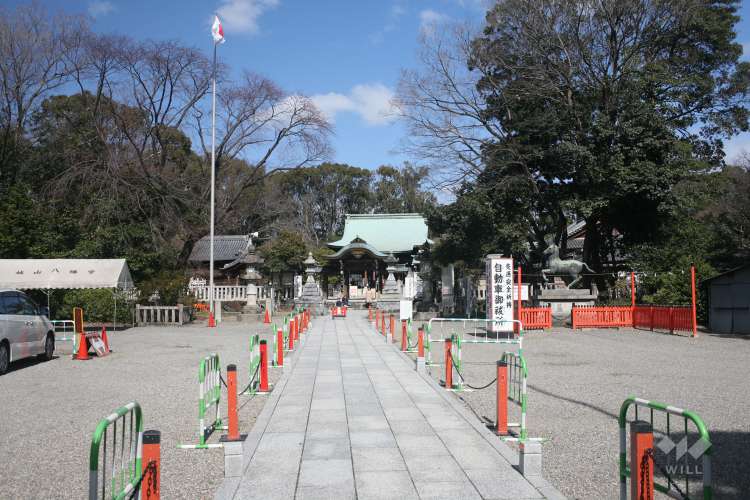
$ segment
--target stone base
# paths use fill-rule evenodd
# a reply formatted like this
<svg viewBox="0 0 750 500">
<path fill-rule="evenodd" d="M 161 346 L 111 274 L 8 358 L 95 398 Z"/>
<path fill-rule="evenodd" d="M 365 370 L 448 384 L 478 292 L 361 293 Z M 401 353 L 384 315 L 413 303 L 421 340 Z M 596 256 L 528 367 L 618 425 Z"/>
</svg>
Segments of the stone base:
<svg viewBox="0 0 750 500">
<path fill-rule="evenodd" d="M 401 297 L 397 295 L 398 296 L 382 296 L 377 300 L 376 304 L 378 309 L 389 312 L 400 312 L 400 303 Z"/>
<path fill-rule="evenodd" d="M 538 297 L 539 302 L 542 307 L 550 307 L 552 316 L 553 322 L 562 323 L 569 320 L 570 318 L 573 305 L 584 306 L 594 306 L 597 296 L 589 290 L 583 289 L 558 289 L 542 289 Z"/>
</svg>

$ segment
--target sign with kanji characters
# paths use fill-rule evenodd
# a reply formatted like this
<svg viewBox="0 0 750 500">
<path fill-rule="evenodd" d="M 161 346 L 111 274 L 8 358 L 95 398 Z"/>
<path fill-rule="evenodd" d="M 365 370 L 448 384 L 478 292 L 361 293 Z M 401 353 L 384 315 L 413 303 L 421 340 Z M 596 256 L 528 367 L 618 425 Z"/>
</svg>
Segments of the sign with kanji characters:
<svg viewBox="0 0 750 500">
<path fill-rule="evenodd" d="M 488 326 L 488 330 L 496 332 L 513 332 L 514 302 L 513 283 L 514 279 L 513 266 L 513 259 L 496 254 L 489 254 L 486 258 L 487 293 L 486 297 L 487 311 L 487 319 L 499 321 Z"/>
</svg>

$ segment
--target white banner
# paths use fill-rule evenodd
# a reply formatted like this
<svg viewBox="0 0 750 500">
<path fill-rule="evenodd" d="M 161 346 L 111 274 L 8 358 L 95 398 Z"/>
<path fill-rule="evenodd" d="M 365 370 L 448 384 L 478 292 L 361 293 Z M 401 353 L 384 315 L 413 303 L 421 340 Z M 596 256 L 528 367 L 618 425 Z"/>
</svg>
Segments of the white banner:
<svg viewBox="0 0 750 500">
<path fill-rule="evenodd" d="M 495 323 L 493 328 L 487 328 L 492 331 L 513 332 L 514 305 L 513 282 L 513 259 L 503 257 L 497 254 L 489 254 L 486 258 L 487 292 L 487 319 L 505 321 L 501 323 Z"/>
</svg>

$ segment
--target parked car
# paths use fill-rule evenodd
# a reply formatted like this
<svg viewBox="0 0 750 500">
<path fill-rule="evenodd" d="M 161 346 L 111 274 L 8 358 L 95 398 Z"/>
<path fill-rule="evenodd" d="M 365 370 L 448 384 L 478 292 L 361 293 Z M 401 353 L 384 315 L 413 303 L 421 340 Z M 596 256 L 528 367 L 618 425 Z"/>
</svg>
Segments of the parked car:
<svg viewBox="0 0 750 500">
<path fill-rule="evenodd" d="M 8 369 L 10 362 L 36 355 L 45 360 L 50 360 L 54 354 L 55 346 L 54 327 L 47 317 L 46 312 L 36 304 L 23 292 L 11 289 L 0 289 L 0 375 L 4 374 Z"/>
</svg>

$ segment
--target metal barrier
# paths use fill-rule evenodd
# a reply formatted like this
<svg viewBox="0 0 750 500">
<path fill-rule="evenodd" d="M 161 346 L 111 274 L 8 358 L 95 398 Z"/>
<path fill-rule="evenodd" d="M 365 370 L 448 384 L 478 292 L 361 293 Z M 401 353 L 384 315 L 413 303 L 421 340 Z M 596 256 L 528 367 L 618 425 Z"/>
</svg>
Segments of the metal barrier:
<svg viewBox="0 0 750 500">
<path fill-rule="evenodd" d="M 707 500 L 712 498 L 711 475 L 711 441 L 705 424 L 699 416 L 693 412 L 661 403 L 634 397 L 629 397 L 622 403 L 618 417 L 619 431 L 619 465 L 620 499 L 625 500 L 628 496 L 627 480 L 631 477 L 631 487 L 644 494 L 644 490 L 651 487 L 650 481 L 653 480 L 653 489 L 677 498 L 690 498 L 690 484 L 699 482 L 700 498 Z M 652 435 L 649 445 L 629 443 L 626 431 L 628 410 L 634 407 L 634 418 L 630 424 L 647 424 L 637 431 L 643 433 L 643 427 L 647 427 L 646 434 L 657 434 L 659 441 L 654 445 Z M 655 415 L 660 416 L 667 432 L 654 432 Z M 659 464 L 658 458 L 669 459 L 674 451 L 674 465 Z M 671 477 L 678 474 L 685 476 L 683 487 Z M 648 409 L 640 415 L 649 419 L 639 418 L 638 407 Z M 697 434 L 697 438 L 692 443 L 688 443 L 688 437 Z M 631 466 L 627 460 L 628 450 L 631 454 Z M 694 431 L 690 432 L 689 423 L 693 423 Z M 637 457 L 635 472 L 632 462 Z M 698 458 L 703 465 L 698 468 Z M 690 464 L 691 456 L 696 463 Z M 677 425 L 669 420 L 678 420 Z"/>
<path fill-rule="evenodd" d="M 572 328 L 609 328 L 632 327 L 633 323 L 633 310 L 631 306 L 611 306 L 607 307 L 597 306 L 578 306 L 574 305 L 571 311 Z"/>
<path fill-rule="evenodd" d="M 100 420 L 94 432 L 90 446 L 89 461 L 89 500 L 110 498 L 119 500 L 125 498 L 138 487 L 143 477 L 142 462 L 143 430 L 143 419 L 141 407 L 137 402 L 131 402 L 119 408 L 115 412 Z"/>
<path fill-rule="evenodd" d="M 634 306 L 633 311 L 633 328 L 644 328 L 652 330 L 668 330 L 671 334 L 675 331 L 681 331 L 692 332 L 692 311 L 691 306 Z"/>
<path fill-rule="evenodd" d="M 75 325 L 74 321 L 70 320 L 50 320 L 54 328 L 55 338 L 55 342 L 66 341 L 75 341 Z"/>
<path fill-rule="evenodd" d="M 517 440 L 522 442 L 527 439 L 526 415 L 527 409 L 527 384 L 528 372 L 525 359 L 522 354 L 505 351 L 500 361 L 507 367 L 507 402 L 515 403 L 520 409 L 520 417 L 519 422 L 506 422 L 506 427 L 518 427 L 518 437 L 504 437 L 505 440 Z M 501 400 L 496 403 L 501 406 Z"/>
<path fill-rule="evenodd" d="M 215 430 L 225 430 L 220 415 L 221 383 L 221 367 L 218 353 L 213 353 L 201 360 L 198 373 L 199 391 L 198 409 L 199 427 L 199 443 L 194 445 L 178 445 L 178 448 L 187 449 L 194 449 L 217 448 L 223 446 L 219 444 L 207 444 L 206 441 Z M 206 423 L 207 416 L 211 420 L 210 425 Z M 209 416 L 213 412 L 213 417 Z M 211 412 L 213 406 L 215 409 Z"/>
<path fill-rule="evenodd" d="M 523 307 L 521 310 L 521 315 L 520 319 L 523 325 L 524 329 L 528 330 L 537 329 L 547 329 L 552 327 L 552 316 L 550 307 Z"/>
<path fill-rule="evenodd" d="M 460 369 L 461 354 L 460 349 L 462 344 L 484 343 L 507 344 L 518 344 L 518 352 L 521 353 L 524 330 L 522 322 L 518 320 L 504 320 L 475 318 L 471 319 L 455 318 L 431 318 L 428 323 L 425 334 L 425 349 L 427 353 L 426 365 L 439 365 L 443 362 L 432 360 L 433 343 L 445 342 L 446 334 L 456 335 L 457 339 L 453 343 L 453 348 L 455 348 L 454 357 Z M 516 336 L 512 331 L 502 332 L 487 326 L 492 325 L 506 325 L 511 324 L 516 325 L 520 333 Z M 451 331 L 447 332 L 442 328 L 439 333 L 434 331 L 433 325 L 444 324 L 451 326 Z"/>
<path fill-rule="evenodd" d="M 244 394 L 254 394 L 258 392 L 259 384 L 259 377 L 258 377 L 260 366 L 260 338 L 258 334 L 250 336 L 250 343 L 249 348 L 250 352 L 249 371 L 249 379 L 247 387 L 243 393 Z"/>
</svg>

